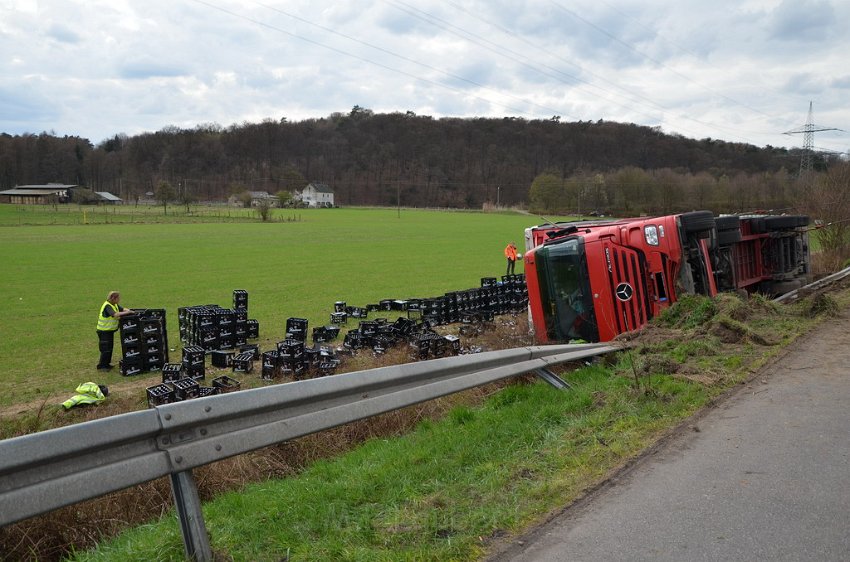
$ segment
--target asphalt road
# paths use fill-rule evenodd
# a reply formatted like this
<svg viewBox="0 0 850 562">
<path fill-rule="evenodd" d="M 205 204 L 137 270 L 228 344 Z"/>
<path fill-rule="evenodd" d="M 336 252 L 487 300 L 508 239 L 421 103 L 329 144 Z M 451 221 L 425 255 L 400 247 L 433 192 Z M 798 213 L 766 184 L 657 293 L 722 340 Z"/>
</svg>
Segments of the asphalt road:
<svg viewBox="0 0 850 562">
<path fill-rule="evenodd" d="M 795 343 L 789 352 L 762 373 L 624 473 L 542 527 L 517 540 L 492 559 L 499 562 L 514 561 L 850 561 L 850 316 L 846 315 L 826 323 L 817 333 Z"/>
</svg>

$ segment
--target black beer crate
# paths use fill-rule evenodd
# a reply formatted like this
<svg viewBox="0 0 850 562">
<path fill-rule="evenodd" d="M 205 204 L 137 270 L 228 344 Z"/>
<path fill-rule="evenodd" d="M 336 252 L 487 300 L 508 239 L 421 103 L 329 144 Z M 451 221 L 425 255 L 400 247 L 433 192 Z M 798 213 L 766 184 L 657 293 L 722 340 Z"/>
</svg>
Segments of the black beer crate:
<svg viewBox="0 0 850 562">
<path fill-rule="evenodd" d="M 286 339 L 277 343 L 277 351 L 279 352 L 281 360 L 299 360 L 303 357 L 305 345 L 303 341 L 291 339 Z"/>
<path fill-rule="evenodd" d="M 140 357 L 133 358 L 126 358 L 119 361 L 119 370 L 122 376 L 132 376 L 140 374 L 143 372 L 143 365 Z"/>
<path fill-rule="evenodd" d="M 184 378 L 171 383 L 174 388 L 174 395 L 176 400 L 187 400 L 199 397 L 199 384 L 195 379 L 189 378 Z"/>
<path fill-rule="evenodd" d="M 125 347 L 122 345 L 122 357 L 131 360 L 136 359 L 141 360 L 142 355 L 141 353 L 141 349 L 139 345 L 129 345 Z"/>
<path fill-rule="evenodd" d="M 205 380 L 205 366 L 202 362 L 202 364 L 186 368 L 184 364 L 184 372 L 185 378 L 191 378 L 197 380 Z"/>
<path fill-rule="evenodd" d="M 194 367 L 199 365 L 203 366 L 205 359 L 205 352 L 204 348 L 197 345 L 191 345 L 183 348 L 182 353 L 182 362 L 185 367 Z"/>
<path fill-rule="evenodd" d="M 278 377 L 280 373 L 279 366 L 279 353 L 276 351 L 267 351 L 262 353 L 262 357 L 261 378 L 265 380 L 271 380 Z"/>
<path fill-rule="evenodd" d="M 314 343 L 322 343 L 331 341 L 337 337 L 340 330 L 339 326 L 325 326 L 321 327 L 313 328 L 313 334 L 312 338 Z"/>
<path fill-rule="evenodd" d="M 248 306 L 248 294 L 246 290 L 233 290 L 233 308 L 237 310 L 247 310 Z"/>
<path fill-rule="evenodd" d="M 332 360 L 327 360 L 319 363 L 318 370 L 318 374 L 321 376 L 327 376 L 335 374 L 336 369 L 338 365 L 338 361 Z"/>
<path fill-rule="evenodd" d="M 348 316 L 346 312 L 335 312 L 330 314 L 330 322 L 333 324 L 345 324 L 347 321 L 347 316 Z"/>
<path fill-rule="evenodd" d="M 260 351 L 259 344 L 244 344 L 238 347 L 239 353 L 244 353 L 249 352 L 253 354 L 253 360 L 260 360 Z"/>
<path fill-rule="evenodd" d="M 144 336 L 147 336 L 153 334 L 161 335 L 163 331 L 162 323 L 161 320 L 154 318 L 142 318 L 141 323 L 141 331 Z"/>
<path fill-rule="evenodd" d="M 460 337 L 453 335 L 447 335 L 443 337 L 445 338 L 448 352 L 454 355 L 458 355 L 460 352 Z"/>
<path fill-rule="evenodd" d="M 133 332 L 129 333 L 121 333 L 121 341 L 122 349 L 125 349 L 129 346 L 138 346 L 141 342 L 138 332 Z"/>
<path fill-rule="evenodd" d="M 219 327 L 221 328 L 234 326 L 236 320 L 236 316 L 234 311 L 230 309 L 218 309 L 216 312 L 217 322 Z"/>
<path fill-rule="evenodd" d="M 215 350 L 210 353 L 212 367 L 213 366 L 219 368 L 228 368 L 232 366 L 232 360 L 235 355 L 235 351 Z"/>
<path fill-rule="evenodd" d="M 151 333 L 153 334 L 143 335 L 144 340 L 143 343 L 149 346 L 154 345 L 161 346 L 163 342 L 162 334 Z"/>
<path fill-rule="evenodd" d="M 165 362 L 164 357 L 160 354 L 151 354 L 143 357 L 142 364 L 144 371 L 158 371 L 164 366 Z"/>
<path fill-rule="evenodd" d="M 248 313 L 246 309 L 234 309 L 235 321 L 237 325 L 246 323 L 248 319 Z"/>
<path fill-rule="evenodd" d="M 303 318 L 288 318 L 286 322 L 286 327 L 285 332 L 287 338 L 297 339 L 302 341 L 306 341 L 308 326 L 308 320 Z"/>
<path fill-rule="evenodd" d="M 248 352 L 244 353 L 240 353 L 234 356 L 231 363 L 232 372 L 238 372 L 249 373 L 253 371 L 253 364 L 254 362 L 253 353 Z"/>
<path fill-rule="evenodd" d="M 350 317 L 355 318 L 368 318 L 368 310 L 363 307 L 348 307 L 350 310 L 347 311 Z"/>
<path fill-rule="evenodd" d="M 184 378 L 183 371 L 183 365 L 180 363 L 166 363 L 162 368 L 162 382 L 165 383 L 172 382 Z"/>
<path fill-rule="evenodd" d="M 344 347 L 355 350 L 363 348 L 363 339 L 358 329 L 354 329 L 347 332 L 344 338 L 343 345 Z"/>
<path fill-rule="evenodd" d="M 201 398 L 214 395 L 219 394 L 219 389 L 215 387 L 209 387 L 199 386 L 198 390 L 199 392 L 199 398 Z"/>
<path fill-rule="evenodd" d="M 255 319 L 248 319 L 247 324 L 247 339 L 255 339 L 259 338 L 259 322 Z"/>
<path fill-rule="evenodd" d="M 241 384 L 238 380 L 225 375 L 212 379 L 212 384 L 214 388 L 217 388 L 220 394 L 232 392 L 240 390 Z"/>
<path fill-rule="evenodd" d="M 141 327 L 139 315 L 134 314 L 119 317 L 119 327 L 123 335 L 124 334 L 135 333 L 139 333 Z"/>
<path fill-rule="evenodd" d="M 309 364 L 313 364 L 318 361 L 319 353 L 319 349 L 314 346 L 312 347 L 304 347 L 304 361 Z"/>
<path fill-rule="evenodd" d="M 345 312 L 346 310 L 346 302 L 344 301 L 336 301 L 334 304 L 334 312 Z"/>
<path fill-rule="evenodd" d="M 149 407 L 154 407 L 160 405 L 171 403 L 174 401 L 174 391 L 168 384 L 157 384 L 146 389 L 147 400 Z"/>
</svg>

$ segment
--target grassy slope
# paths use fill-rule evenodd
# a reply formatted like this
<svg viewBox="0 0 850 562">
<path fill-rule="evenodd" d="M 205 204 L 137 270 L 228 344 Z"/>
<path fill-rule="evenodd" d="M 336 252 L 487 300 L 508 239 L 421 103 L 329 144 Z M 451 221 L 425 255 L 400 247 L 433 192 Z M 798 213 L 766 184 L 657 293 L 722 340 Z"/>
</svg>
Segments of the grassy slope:
<svg viewBox="0 0 850 562">
<path fill-rule="evenodd" d="M 441 560 L 475 558 L 492 538 L 513 532 L 572 497 L 621 462 L 622 458 L 639 452 L 660 429 L 694 411 L 710 394 L 703 388 L 670 379 L 658 384 L 659 396 L 650 398 L 631 391 L 626 378 L 612 377 L 602 368 L 587 368 L 571 376 L 573 391 L 559 392 L 542 383 L 509 387 L 490 399 L 482 409 L 456 408 L 444 421 L 422 423 L 414 433 L 394 440 L 374 440 L 339 459 L 317 463 L 297 478 L 251 485 L 242 491 L 225 494 L 204 506 L 214 550 L 240 560 L 281 560 L 288 554 L 295 560 Z M 92 552 L 79 555 L 78 560 L 159 559 L 182 560 L 182 545 L 176 520 L 169 516 L 159 523 L 134 530 Z"/>
</svg>

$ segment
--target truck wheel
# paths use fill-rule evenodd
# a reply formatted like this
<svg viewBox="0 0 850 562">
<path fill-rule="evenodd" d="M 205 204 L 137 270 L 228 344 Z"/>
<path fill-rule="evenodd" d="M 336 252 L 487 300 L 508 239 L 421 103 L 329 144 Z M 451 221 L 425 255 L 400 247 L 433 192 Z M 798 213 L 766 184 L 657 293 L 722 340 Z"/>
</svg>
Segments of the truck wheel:
<svg viewBox="0 0 850 562">
<path fill-rule="evenodd" d="M 750 220 L 751 229 L 750 229 L 753 234 L 762 234 L 767 232 L 765 225 L 765 217 L 755 217 Z"/>
<path fill-rule="evenodd" d="M 736 229 L 740 227 L 740 218 L 736 216 L 720 216 L 715 218 L 716 227 L 718 231 Z"/>
<path fill-rule="evenodd" d="M 789 215 L 787 216 L 776 216 L 764 217 L 764 226 L 766 230 L 775 230 L 788 229 L 807 226 L 809 222 L 809 217 L 800 215 Z"/>
<path fill-rule="evenodd" d="M 720 246 L 728 246 L 736 243 L 741 240 L 740 220 L 737 216 L 724 216 L 715 218 L 717 233 L 717 244 Z"/>
<path fill-rule="evenodd" d="M 700 238 L 709 238 L 712 229 L 716 226 L 712 211 L 693 211 L 680 215 L 681 224 L 685 234 L 695 234 Z"/>
<path fill-rule="evenodd" d="M 719 246 L 728 246 L 740 242 L 742 238 L 741 232 L 739 228 L 737 229 L 730 229 L 717 232 L 717 242 Z"/>
</svg>

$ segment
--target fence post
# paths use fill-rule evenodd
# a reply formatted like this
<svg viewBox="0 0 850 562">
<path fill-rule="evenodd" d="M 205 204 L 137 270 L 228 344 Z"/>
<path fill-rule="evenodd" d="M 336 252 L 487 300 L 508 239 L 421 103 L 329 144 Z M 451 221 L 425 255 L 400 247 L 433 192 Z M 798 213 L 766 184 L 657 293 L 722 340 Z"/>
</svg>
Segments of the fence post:
<svg viewBox="0 0 850 562">
<path fill-rule="evenodd" d="M 195 562 L 212 562 L 213 559 L 208 535 L 206 529 L 196 483 L 191 470 L 170 474 L 173 494 L 178 514 L 187 558 Z"/>
</svg>

